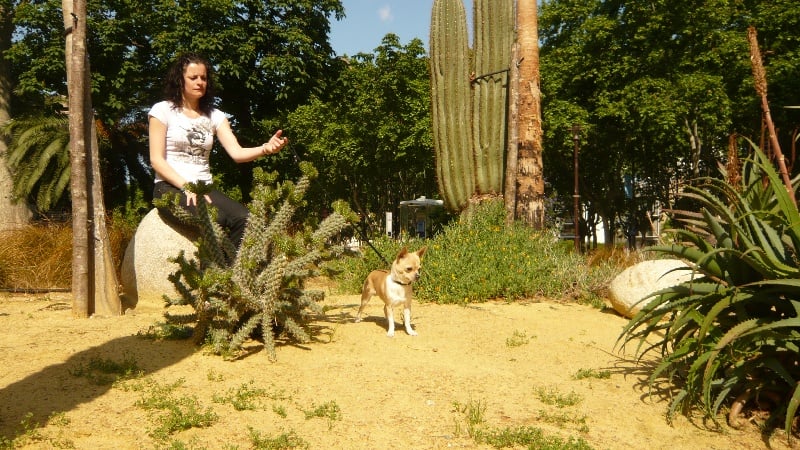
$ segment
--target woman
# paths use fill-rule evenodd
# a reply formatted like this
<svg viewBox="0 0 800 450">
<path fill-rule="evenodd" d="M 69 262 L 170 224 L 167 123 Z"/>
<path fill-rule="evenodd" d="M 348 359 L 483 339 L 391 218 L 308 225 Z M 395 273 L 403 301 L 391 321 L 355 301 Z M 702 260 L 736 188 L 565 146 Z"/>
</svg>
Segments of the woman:
<svg viewBox="0 0 800 450">
<path fill-rule="evenodd" d="M 225 115 L 213 106 L 213 88 L 209 63 L 197 54 L 189 53 L 179 57 L 168 73 L 165 82 L 165 100 L 154 105 L 149 112 L 149 131 L 150 161 L 155 173 L 154 199 L 169 193 L 179 193 L 180 203 L 187 211 L 196 214 L 198 198 L 196 194 L 185 189 L 187 182 L 212 183 L 209 161 L 214 135 L 234 161 L 238 163 L 248 162 L 263 156 L 278 153 L 288 142 L 279 129 L 266 143 L 256 147 L 241 147 Z M 249 212 L 245 206 L 216 190 L 209 192 L 204 199 L 218 210 L 217 222 L 228 231 L 233 244 L 238 247 L 241 243 Z M 174 220 L 178 220 L 167 208 L 159 208 L 159 212 Z"/>
</svg>

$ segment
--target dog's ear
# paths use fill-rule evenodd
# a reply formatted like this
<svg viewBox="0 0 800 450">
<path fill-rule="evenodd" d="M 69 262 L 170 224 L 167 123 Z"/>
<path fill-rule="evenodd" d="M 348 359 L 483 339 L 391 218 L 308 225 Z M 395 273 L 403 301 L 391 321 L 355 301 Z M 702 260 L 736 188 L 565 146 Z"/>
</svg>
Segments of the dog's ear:
<svg viewBox="0 0 800 450">
<path fill-rule="evenodd" d="M 423 258 L 422 257 L 428 248 L 426 246 L 421 248 L 416 252 L 419 258 Z"/>
<path fill-rule="evenodd" d="M 408 253 L 408 251 L 407 247 L 403 247 L 400 251 L 397 256 L 397 260 L 398 259 L 405 257 Z"/>
</svg>

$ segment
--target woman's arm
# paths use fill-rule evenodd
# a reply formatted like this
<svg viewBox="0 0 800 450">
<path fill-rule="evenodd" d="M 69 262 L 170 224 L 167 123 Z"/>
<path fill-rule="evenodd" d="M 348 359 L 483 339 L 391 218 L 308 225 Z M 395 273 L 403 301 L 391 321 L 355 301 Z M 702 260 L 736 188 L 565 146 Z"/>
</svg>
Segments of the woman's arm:
<svg viewBox="0 0 800 450">
<path fill-rule="evenodd" d="M 177 188 L 182 189 L 184 185 L 187 181 L 174 170 L 166 161 L 166 142 L 167 126 L 159 120 L 152 116 L 149 116 L 149 148 L 150 162 L 152 167 L 159 177 Z"/>
<path fill-rule="evenodd" d="M 271 137 L 269 141 L 257 147 L 241 147 L 229 124 L 227 117 L 217 128 L 216 132 L 219 142 L 235 162 L 240 163 L 252 161 L 262 156 L 273 154 L 279 152 L 287 143 L 288 139 L 281 136 L 283 130 L 279 130 Z"/>
</svg>

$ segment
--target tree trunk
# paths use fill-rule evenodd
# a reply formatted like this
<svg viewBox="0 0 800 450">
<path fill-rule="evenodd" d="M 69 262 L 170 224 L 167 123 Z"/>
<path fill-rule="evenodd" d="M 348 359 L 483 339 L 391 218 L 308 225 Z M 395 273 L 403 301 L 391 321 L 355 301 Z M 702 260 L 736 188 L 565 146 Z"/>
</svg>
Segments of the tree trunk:
<svg viewBox="0 0 800 450">
<path fill-rule="evenodd" d="M 12 195 L 13 185 L 10 171 L 5 163 L 5 159 L 0 159 L 0 231 L 19 229 L 30 222 L 31 212 L 25 201 L 15 202 Z M 14 25 L 13 24 L 14 6 L 10 0 L 0 0 L 0 55 L 4 54 L 10 47 Z M 7 122 L 10 118 L 10 103 L 12 87 L 11 77 L 8 64 L 0 63 L 0 124 Z M 0 138 L 0 155 L 6 154 L 8 142 Z"/>
<path fill-rule="evenodd" d="M 99 165 L 99 153 L 92 111 L 90 77 L 86 47 L 86 0 L 62 0 L 65 29 L 73 28 L 67 35 L 65 50 L 69 91 L 72 213 L 73 225 L 73 261 L 72 266 L 73 316 L 87 317 L 93 314 L 108 315 L 120 315 L 121 304 L 117 289 L 116 272 L 110 250 L 106 226 Z"/>
<path fill-rule="evenodd" d="M 510 226 L 516 219 L 517 180 L 518 168 L 518 122 L 519 82 L 519 65 L 518 46 L 515 38 L 512 44 L 512 48 L 508 82 L 509 84 L 507 132 L 508 139 L 507 146 L 505 177 L 504 195 L 506 214 L 506 225 Z"/>
<path fill-rule="evenodd" d="M 539 67 L 538 20 L 536 0 L 517 0 L 517 42 L 519 54 L 519 83 L 518 128 L 519 135 L 516 204 L 516 217 L 538 230 L 544 227 L 544 188 L 542 148 L 541 99 Z"/>
</svg>

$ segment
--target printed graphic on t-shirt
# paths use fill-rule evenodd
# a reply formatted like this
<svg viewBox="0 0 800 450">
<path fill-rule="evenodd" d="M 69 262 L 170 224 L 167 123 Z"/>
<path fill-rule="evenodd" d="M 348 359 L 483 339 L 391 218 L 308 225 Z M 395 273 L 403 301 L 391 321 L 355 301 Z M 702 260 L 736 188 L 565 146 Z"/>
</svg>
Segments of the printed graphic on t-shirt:
<svg viewBox="0 0 800 450">
<path fill-rule="evenodd" d="M 185 140 L 182 144 L 180 149 L 181 159 L 196 163 L 203 159 L 207 160 L 209 156 L 212 143 L 213 143 L 213 126 L 211 120 L 203 116 L 202 118 L 192 121 L 189 127 L 182 127 L 185 132 Z"/>
</svg>

